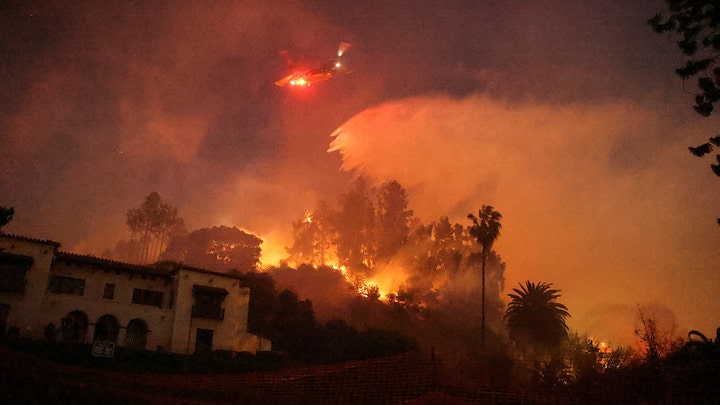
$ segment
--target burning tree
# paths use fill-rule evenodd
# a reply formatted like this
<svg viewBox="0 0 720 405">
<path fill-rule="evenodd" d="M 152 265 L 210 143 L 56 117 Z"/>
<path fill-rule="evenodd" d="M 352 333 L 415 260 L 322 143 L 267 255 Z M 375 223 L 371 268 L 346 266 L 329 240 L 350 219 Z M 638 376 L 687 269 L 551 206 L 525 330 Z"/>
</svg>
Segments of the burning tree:
<svg viewBox="0 0 720 405">
<path fill-rule="evenodd" d="M 447 216 L 427 224 L 421 223 L 409 208 L 407 192 L 397 181 L 390 181 L 371 189 L 361 180 L 354 184 L 350 191 L 339 198 L 338 210 L 323 204 L 293 222 L 294 243 L 288 250 L 289 258 L 282 266 L 268 270 L 281 288 L 290 288 L 301 297 L 311 299 L 320 319 L 342 318 L 354 327 L 379 327 L 394 330 L 416 338 L 426 350 L 433 346 L 444 351 L 458 353 L 458 358 L 465 358 L 476 352 L 481 332 L 480 307 L 466 305 L 480 295 L 481 284 L 479 270 L 482 259 L 482 246 L 471 233 L 471 228 L 451 221 Z M 489 345 L 494 350 L 501 349 L 504 344 L 500 338 L 503 329 L 502 316 L 505 306 L 500 295 L 504 286 L 505 265 L 499 255 L 486 245 L 486 305 Z"/>
<path fill-rule="evenodd" d="M 456 273 L 460 268 L 463 257 L 468 253 L 469 247 L 472 241 L 462 225 L 458 224 L 451 224 L 447 216 L 441 218 L 433 224 L 432 232 L 433 244 L 433 251 L 437 262 L 438 270 L 452 273 Z"/>
<path fill-rule="evenodd" d="M 471 235 L 472 229 L 452 222 L 446 216 L 425 226 L 415 217 L 409 206 L 407 191 L 395 180 L 388 181 L 376 188 L 369 189 L 363 179 L 357 179 L 350 191 L 340 196 L 337 211 L 322 202 L 314 211 L 306 211 L 303 217 L 293 222 L 294 243 L 288 250 L 287 264 L 297 266 L 308 264 L 314 267 L 329 266 L 342 273 L 361 295 L 373 295 L 375 291 L 385 298 L 401 287 L 407 292 L 416 288 L 436 288 L 441 285 L 451 285 L 455 292 L 462 295 L 475 288 L 474 278 L 455 283 L 455 279 L 467 277 L 467 272 L 477 268 L 482 257 L 478 248 L 472 243 L 477 236 Z M 504 282 L 502 260 L 495 256 L 493 263 L 493 292 L 498 298 Z M 486 245 L 485 258 L 487 262 L 492 252 L 491 247 Z"/>
<path fill-rule="evenodd" d="M 340 197 L 340 208 L 334 223 L 337 231 L 337 253 L 340 264 L 354 271 L 372 267 L 374 263 L 374 245 L 373 241 L 375 218 L 375 209 L 370 198 L 365 180 L 361 178 L 355 181 L 353 189 Z"/>
<path fill-rule="evenodd" d="M 296 264 L 308 263 L 315 266 L 328 265 L 347 268 L 357 272 L 362 272 L 375 266 L 378 262 L 390 260 L 407 243 L 413 218 L 413 211 L 408 209 L 408 198 L 406 190 L 396 181 L 389 181 L 383 184 L 377 189 L 368 189 L 366 182 L 362 178 L 355 181 L 353 189 L 339 197 L 339 210 L 333 209 L 322 201 L 314 211 L 306 211 L 302 218 L 292 223 L 294 240 L 293 246 L 287 249 L 289 254 L 288 260 Z"/>
<path fill-rule="evenodd" d="M 337 262 L 334 241 L 336 238 L 336 232 L 334 228 L 333 219 L 337 214 L 326 203 L 321 201 L 318 206 L 314 211 L 306 211 L 304 217 L 292 223 L 294 241 L 293 246 L 287 249 L 289 255 L 288 260 L 297 264 L 307 263 L 317 267 L 325 264 Z"/>
</svg>

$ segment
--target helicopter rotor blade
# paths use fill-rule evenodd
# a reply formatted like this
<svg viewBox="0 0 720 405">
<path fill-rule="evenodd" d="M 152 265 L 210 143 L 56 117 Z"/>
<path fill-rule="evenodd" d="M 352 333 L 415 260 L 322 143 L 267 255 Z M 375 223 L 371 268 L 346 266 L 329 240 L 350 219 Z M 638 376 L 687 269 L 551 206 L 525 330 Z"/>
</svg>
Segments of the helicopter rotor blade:
<svg viewBox="0 0 720 405">
<path fill-rule="evenodd" d="M 292 79 L 294 75 L 295 74 L 291 74 L 287 76 L 275 82 L 274 81 L 274 85 L 279 87 L 283 87 L 289 83 Z"/>
</svg>

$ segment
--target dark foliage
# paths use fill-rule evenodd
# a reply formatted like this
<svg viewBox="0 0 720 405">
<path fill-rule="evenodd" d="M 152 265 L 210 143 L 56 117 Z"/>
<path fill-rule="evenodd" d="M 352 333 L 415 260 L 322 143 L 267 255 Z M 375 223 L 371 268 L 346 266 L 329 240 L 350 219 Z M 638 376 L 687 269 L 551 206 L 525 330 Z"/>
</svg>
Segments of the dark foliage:
<svg viewBox="0 0 720 405">
<path fill-rule="evenodd" d="M 2 206 L 0 206 L 0 228 L 8 224 L 13 218 L 14 212 L 14 208 L 12 207 L 7 208 Z"/>
<path fill-rule="evenodd" d="M 666 0 L 669 9 L 661 14 L 657 14 L 648 21 L 654 31 L 658 33 L 668 33 L 678 35 L 672 38 L 687 59 L 683 67 L 676 69 L 676 73 L 684 80 L 698 75 L 697 85 L 700 91 L 697 95 L 695 108 L 698 113 L 704 116 L 709 116 L 713 110 L 713 106 L 720 98 L 720 68 L 712 68 L 716 61 L 717 54 L 720 49 L 720 33 L 717 29 L 720 25 L 720 6 L 717 2 L 710 0 Z"/>
<path fill-rule="evenodd" d="M 359 331 L 341 320 L 336 319 L 329 321 L 324 325 L 320 325 L 315 318 L 312 303 L 308 300 L 300 300 L 292 291 L 284 290 L 279 295 L 280 308 L 273 325 L 274 330 L 271 339 L 278 350 L 285 352 L 293 358 L 305 364 L 326 364 L 352 360 L 360 360 L 381 357 L 413 351 L 417 348 L 413 342 L 397 333 L 378 329 L 368 329 L 364 331 Z"/>
<path fill-rule="evenodd" d="M 515 293 L 508 295 L 511 299 L 505 316 L 507 320 L 511 339 L 521 348 L 525 350 L 537 350 L 545 352 L 558 347 L 567 337 L 568 326 L 565 321 L 570 315 L 565 306 L 555 300 L 560 297 L 559 290 L 553 289 L 551 283 L 535 283 L 528 281 L 519 288 L 512 289 Z"/>
<path fill-rule="evenodd" d="M 133 373 L 172 374 L 194 374 L 243 373 L 274 370 L 285 368 L 293 364 L 277 353 L 261 352 L 256 355 L 249 353 L 237 353 L 225 351 L 217 351 L 203 355 L 193 355 L 187 356 L 164 351 L 133 350 L 122 347 L 116 347 L 114 358 L 92 357 L 91 352 L 91 346 L 86 344 L 73 344 L 31 341 L 15 341 L 10 344 L 14 350 L 32 354 L 36 357 L 51 361 L 60 364 L 78 366 L 94 369 L 110 370 Z"/>
<path fill-rule="evenodd" d="M 163 260 L 171 260 L 192 266 L 215 271 L 226 272 L 232 269 L 244 271 L 256 269 L 260 257 L 262 240 L 254 235 L 245 232 L 235 227 L 217 226 L 216 227 L 199 229 L 184 235 L 178 235 L 171 240 L 167 248 L 160 257 Z"/>
<path fill-rule="evenodd" d="M 657 14 L 648 21 L 654 31 L 661 34 L 667 33 L 680 49 L 685 60 L 685 65 L 674 71 L 684 80 L 697 76 L 697 92 L 695 98 L 694 110 L 703 117 L 708 117 L 713 113 L 715 104 L 720 100 L 720 67 L 715 67 L 720 49 L 720 3 L 714 0 L 666 0 L 668 8 L 665 12 Z M 718 146 L 717 135 L 708 142 L 688 148 L 693 155 L 700 157 L 713 151 L 712 145 Z M 720 177 L 720 165 L 711 164 L 711 168 L 716 175 Z M 716 156 L 720 163 L 720 155 Z"/>
<path fill-rule="evenodd" d="M 246 285 L 251 288 L 249 318 L 249 330 L 272 340 L 274 350 L 284 353 L 292 360 L 304 364 L 327 364 L 345 361 L 368 359 L 403 353 L 416 350 L 416 343 L 394 331 L 370 328 L 361 331 L 339 319 L 331 319 L 324 326 L 316 318 L 313 304 L 309 299 L 301 300 L 296 293 L 288 289 L 277 293 L 274 279 L 267 273 L 248 272 L 240 275 Z M 302 266 L 297 270 L 286 267 L 276 268 L 285 278 L 289 274 L 312 276 L 313 272 L 324 274 L 337 274 L 328 270 L 323 272 L 310 266 Z M 330 291 L 333 287 L 329 284 L 324 286 Z"/>
<path fill-rule="evenodd" d="M 250 288 L 250 294 L 248 316 L 248 331 L 261 336 L 268 337 L 272 335 L 272 325 L 279 310 L 280 304 L 275 286 L 275 282 L 269 274 L 255 271 L 250 271 L 246 273 L 240 273 L 235 270 L 231 270 L 230 273 L 241 277 L 244 285 Z"/>
<path fill-rule="evenodd" d="M 686 400 L 691 400 L 703 403 L 718 403 L 720 399 L 720 328 L 718 328 L 718 336 L 714 341 L 705 337 L 702 333 L 695 331 L 690 332 L 686 343 L 678 349 L 668 355 L 665 360 L 664 371 L 665 380 L 672 385 L 675 398 Z"/>
</svg>

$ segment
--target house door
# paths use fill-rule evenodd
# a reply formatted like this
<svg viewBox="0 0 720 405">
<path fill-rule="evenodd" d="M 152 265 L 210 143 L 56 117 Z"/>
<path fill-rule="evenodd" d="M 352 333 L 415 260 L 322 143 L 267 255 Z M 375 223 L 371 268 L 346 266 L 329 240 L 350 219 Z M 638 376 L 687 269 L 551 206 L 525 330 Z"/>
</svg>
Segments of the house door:
<svg viewBox="0 0 720 405">
<path fill-rule="evenodd" d="M 213 330 L 201 329 L 198 328 L 196 332 L 196 336 L 195 353 L 199 354 L 208 353 L 212 352 L 212 348 L 214 332 Z"/>
<path fill-rule="evenodd" d="M 88 316 L 82 311 L 76 310 L 69 313 L 66 317 L 62 318 L 61 328 L 64 341 L 72 343 L 84 343 L 86 337 L 88 325 Z"/>
<path fill-rule="evenodd" d="M 111 342 L 116 343 L 119 330 L 119 324 L 116 317 L 112 315 L 102 315 L 97 321 L 95 327 L 95 332 L 93 337 L 93 341 L 98 341 Z"/>
<path fill-rule="evenodd" d="M 147 324 L 144 320 L 136 318 L 130 321 L 127 326 L 126 330 L 125 345 L 126 348 L 137 349 L 145 349 L 146 343 L 147 342 L 148 328 Z"/>
</svg>

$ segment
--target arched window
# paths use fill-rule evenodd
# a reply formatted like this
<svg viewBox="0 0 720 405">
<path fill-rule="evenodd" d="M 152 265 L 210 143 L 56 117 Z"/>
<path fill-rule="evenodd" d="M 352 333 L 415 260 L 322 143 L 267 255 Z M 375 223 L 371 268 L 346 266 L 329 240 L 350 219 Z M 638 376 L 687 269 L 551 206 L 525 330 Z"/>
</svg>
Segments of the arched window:
<svg viewBox="0 0 720 405">
<path fill-rule="evenodd" d="M 125 348 L 136 349 L 144 349 L 146 345 L 148 330 L 147 324 L 143 319 L 135 318 L 128 323 L 126 332 L 125 343 Z"/>
<path fill-rule="evenodd" d="M 84 343 L 86 338 L 88 323 L 88 318 L 87 314 L 80 310 L 74 310 L 67 314 L 66 317 L 62 318 L 61 325 L 62 326 L 61 333 L 64 341 L 72 343 Z"/>
<path fill-rule="evenodd" d="M 115 343 L 117 339 L 118 335 L 119 327 L 119 323 L 116 317 L 112 315 L 103 315 L 96 321 L 95 330 L 93 338 L 93 341 L 100 341 L 111 342 Z"/>
</svg>

